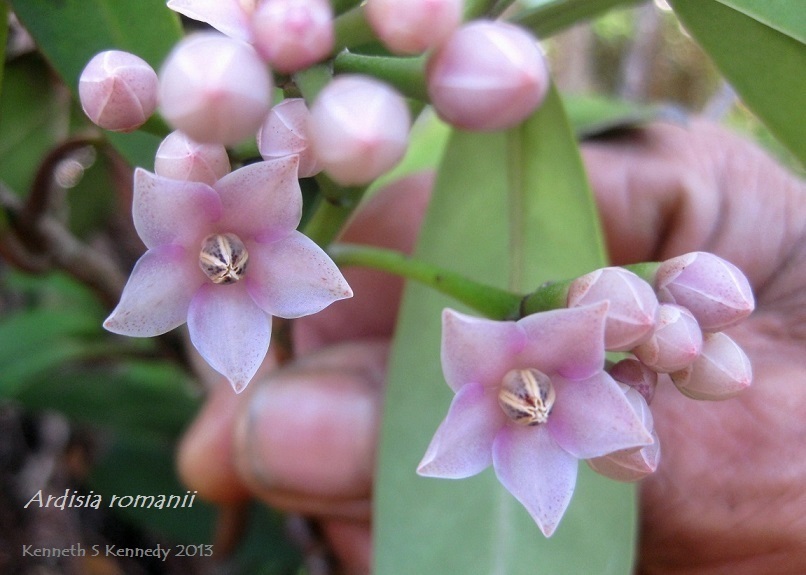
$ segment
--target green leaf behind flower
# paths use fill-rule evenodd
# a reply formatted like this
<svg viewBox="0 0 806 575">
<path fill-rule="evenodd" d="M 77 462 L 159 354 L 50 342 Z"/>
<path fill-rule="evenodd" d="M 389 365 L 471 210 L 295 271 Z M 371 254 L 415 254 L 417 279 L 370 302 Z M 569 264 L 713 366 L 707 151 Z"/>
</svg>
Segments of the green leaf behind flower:
<svg viewBox="0 0 806 575">
<path fill-rule="evenodd" d="M 422 573 L 504 574 L 509 575 L 603 573 L 622 574 L 630 571 L 636 526 L 633 488 L 598 477 L 581 464 L 577 490 L 570 507 L 553 538 L 547 540 L 517 501 L 500 486 L 491 469 L 466 480 L 456 481 L 418 477 L 415 470 L 453 397 L 440 370 L 441 311 L 445 306 L 458 307 L 454 302 L 419 285 L 407 286 L 390 368 L 378 469 L 375 524 L 375 570 L 378 575 Z M 482 134 L 456 132 L 451 136 L 438 175 L 436 187 L 416 256 L 490 284 L 524 292 L 548 280 L 574 277 L 605 264 L 600 228 L 574 137 L 556 92 L 552 91 L 539 111 L 521 127 L 505 132 Z"/>
</svg>

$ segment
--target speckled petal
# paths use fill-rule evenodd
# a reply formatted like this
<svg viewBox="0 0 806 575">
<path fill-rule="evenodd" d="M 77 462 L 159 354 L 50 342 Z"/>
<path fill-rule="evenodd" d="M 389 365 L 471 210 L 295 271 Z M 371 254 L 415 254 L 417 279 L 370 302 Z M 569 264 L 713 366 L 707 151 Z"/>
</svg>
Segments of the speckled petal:
<svg viewBox="0 0 806 575">
<path fill-rule="evenodd" d="M 206 280 L 200 271 L 195 257 L 190 257 L 182 247 L 169 245 L 155 248 L 148 251 L 138 260 L 123 291 L 119 304 L 104 323 L 104 327 L 111 332 L 134 337 L 153 337 L 167 332 L 185 323 L 190 302 L 194 294 Z"/>
<path fill-rule="evenodd" d="M 604 332 L 608 306 L 604 301 L 596 304 L 567 309 L 561 309 L 530 315 L 517 322 L 518 326 L 526 333 L 527 343 L 517 359 L 522 366 L 535 368 L 547 374 L 557 373 L 569 379 L 586 379 L 602 369 L 604 364 Z"/>
<path fill-rule="evenodd" d="M 436 432 L 417 470 L 418 474 L 423 476 L 458 479 L 475 475 L 489 466 L 492 461 L 492 446 L 497 434 L 505 424 L 505 417 L 498 405 L 496 395 L 490 390 L 477 383 L 471 383 L 462 387 L 454 397 L 447 415 Z"/>
<path fill-rule="evenodd" d="M 176 244 L 196 249 L 195 242 L 209 230 L 211 225 L 221 217 L 222 209 L 221 202 L 215 190 L 204 183 L 183 181 L 158 176 L 138 167 L 134 176 L 133 221 L 138 234 L 148 248 L 169 244 Z"/>
<path fill-rule="evenodd" d="M 294 230 L 288 237 L 269 244 L 252 243 L 249 249 L 250 256 L 248 273 L 246 277 L 247 288 L 257 305 L 269 314 L 286 318 L 294 318 L 316 313 L 338 300 L 351 297 L 352 291 L 336 265 L 325 252 L 310 239 Z"/>
<path fill-rule="evenodd" d="M 585 459 L 602 456 L 619 450 L 652 444 L 652 437 L 616 382 L 607 374 L 603 372 L 583 381 L 571 381 L 556 377 L 552 379 L 557 397 L 546 425 L 555 441 L 576 458 Z"/>
<path fill-rule="evenodd" d="M 229 173 L 216 183 L 214 187 L 218 192 L 224 207 L 224 215 L 220 227 L 238 234 L 243 239 L 251 238 L 267 243 L 287 236 L 298 226 L 302 211 L 302 198 L 297 176 L 298 156 L 289 157 L 254 163 Z"/>
<path fill-rule="evenodd" d="M 252 36 L 248 13 L 243 8 L 240 0 L 169 0 L 166 6 L 192 19 L 206 23 L 230 37 L 249 42 Z"/>
<path fill-rule="evenodd" d="M 493 464 L 498 478 L 504 487 L 522 503 L 546 537 L 552 535 L 569 504 L 575 487 L 578 465 L 577 459 L 568 453 L 555 442 L 544 425 L 534 427 L 507 426 L 498 433 L 493 445 Z"/>
<path fill-rule="evenodd" d="M 202 356 L 213 368 L 228 378 L 236 393 L 240 393 L 252 379 L 267 353 L 271 332 L 271 318 L 257 307 L 241 282 L 233 285 L 221 285 L 205 284 L 192 299 L 188 314 L 188 325 L 191 341 Z"/>
<path fill-rule="evenodd" d="M 463 314 L 450 309 L 444 309 L 442 317 L 443 323 L 441 352 L 444 375 L 449 386 L 456 392 L 466 383 L 479 383 L 489 387 L 498 386 L 506 372 L 513 368 L 513 359 L 525 344 L 524 332 L 513 322 L 503 322 L 479 318 Z"/>
</svg>

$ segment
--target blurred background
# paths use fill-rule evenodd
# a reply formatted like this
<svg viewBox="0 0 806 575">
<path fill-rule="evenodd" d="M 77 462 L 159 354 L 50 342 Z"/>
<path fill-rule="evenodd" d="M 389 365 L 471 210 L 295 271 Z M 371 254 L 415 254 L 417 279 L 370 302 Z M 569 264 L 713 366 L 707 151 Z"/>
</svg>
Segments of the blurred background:
<svg viewBox="0 0 806 575">
<path fill-rule="evenodd" d="M 173 458 L 177 440 L 201 404 L 204 392 L 193 373 L 182 329 L 148 341 L 123 338 L 105 332 L 100 325 L 114 304 L 130 267 L 144 250 L 130 224 L 132 158 L 123 158 L 83 115 L 74 95 L 53 70 L 13 12 L 9 10 L 0 109 L 0 493 L 0 573 L 27 575 L 74 574 L 195 574 L 228 573 L 270 574 L 323 573 L 327 552 L 301 518 L 283 516 L 258 505 L 218 510 L 197 499 L 191 508 L 178 509 L 40 508 L 37 502 L 25 507 L 34 495 L 100 494 L 105 504 L 113 494 L 186 494 L 176 477 Z M 544 42 L 556 81 L 567 98 L 569 114 L 581 137 L 643 119 L 701 114 L 728 124 L 762 142 L 787 165 L 797 165 L 743 106 L 703 53 L 687 35 L 663 0 L 611 11 L 597 20 L 572 27 Z M 23 556 L 22 547 L 68 547 L 74 544 L 145 548 L 214 543 L 214 557 L 125 558 L 108 556 L 47 558 Z M 153 156 L 137 163 L 152 170 Z"/>
</svg>

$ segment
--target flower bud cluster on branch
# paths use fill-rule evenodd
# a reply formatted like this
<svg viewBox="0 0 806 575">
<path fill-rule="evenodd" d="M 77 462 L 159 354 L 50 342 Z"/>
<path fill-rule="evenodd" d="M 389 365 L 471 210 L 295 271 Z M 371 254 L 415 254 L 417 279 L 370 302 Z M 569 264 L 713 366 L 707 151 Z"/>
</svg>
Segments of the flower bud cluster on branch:
<svg viewBox="0 0 806 575">
<path fill-rule="evenodd" d="M 679 390 L 694 399 L 727 399 L 751 384 L 751 365 L 740 347 L 720 330 L 743 321 L 754 310 L 754 299 L 747 280 L 739 269 L 715 255 L 696 251 L 650 267 L 649 282 L 625 268 L 607 267 L 568 282 L 564 308 L 532 313 L 516 321 L 497 321 L 470 317 L 448 309 L 443 314 L 442 365 L 446 381 L 456 395 L 419 466 L 420 475 L 447 478 L 469 477 L 492 465 L 501 483 L 524 505 L 546 536 L 552 535 L 568 505 L 576 482 L 577 460 L 586 460 L 593 470 L 618 481 L 635 481 L 657 470 L 661 447 L 649 406 L 660 373 L 668 373 Z M 605 352 L 632 352 L 631 356 L 606 369 Z"/>
<path fill-rule="evenodd" d="M 295 318 L 317 312 L 353 292 L 325 249 L 350 215 L 366 186 L 399 164 L 408 146 L 412 107 L 402 94 L 420 94 L 447 123 L 462 130 L 495 131 L 519 125 L 541 105 L 549 86 L 549 71 L 540 47 L 531 32 L 501 20 L 462 21 L 462 0 L 369 0 L 337 17 L 327 0 L 168 0 L 170 8 L 217 30 L 191 33 L 174 47 L 157 73 L 137 56 L 117 51 L 102 52 L 89 62 L 79 82 L 82 107 L 95 124 L 113 131 L 131 131 L 143 125 L 157 108 L 172 129 L 156 153 L 154 174 L 140 167 L 134 173 L 133 220 L 147 250 L 134 267 L 119 303 L 104 324 L 109 331 L 130 336 L 156 336 L 187 323 L 191 341 L 202 357 L 240 393 L 255 375 L 270 347 L 272 316 Z M 449 309 L 443 312 L 442 368 L 455 397 L 417 469 L 422 476 L 468 478 L 492 465 L 501 483 L 523 504 L 546 536 L 553 534 L 574 493 L 579 459 L 616 481 L 635 481 L 657 469 L 661 449 L 649 405 L 661 373 L 692 399 L 724 399 L 751 385 L 751 365 L 742 350 L 723 330 L 745 319 L 755 307 L 749 283 L 738 268 L 714 255 L 698 252 L 630 269 L 608 266 L 565 283 L 549 285 L 524 298 L 388 254 L 347 250 L 342 257 L 428 282 L 491 316 L 503 311 L 496 319 L 475 318 Z M 358 36 L 389 57 L 353 55 L 337 30 L 357 15 L 370 37 Z M 321 246 L 298 230 L 304 210 L 299 178 L 313 178 L 321 197 L 306 230 Z M 252 139 L 263 161 L 239 160 L 232 149 Z M 381 62 L 390 59 L 413 67 L 401 80 Z M 628 355 L 608 368 L 606 353 Z M 405 84 L 413 78 L 420 82 L 419 89 Z"/>
</svg>

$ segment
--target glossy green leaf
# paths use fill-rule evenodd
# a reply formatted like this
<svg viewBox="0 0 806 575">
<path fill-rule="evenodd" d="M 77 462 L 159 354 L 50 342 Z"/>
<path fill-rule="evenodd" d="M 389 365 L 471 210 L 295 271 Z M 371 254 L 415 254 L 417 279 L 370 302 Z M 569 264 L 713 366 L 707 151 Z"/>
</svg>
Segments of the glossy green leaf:
<svg viewBox="0 0 806 575">
<path fill-rule="evenodd" d="M 554 536 L 547 540 L 515 499 L 499 485 L 491 469 L 473 478 L 457 481 L 421 478 L 414 471 L 453 396 L 440 373 L 440 310 L 457 304 L 425 288 L 410 284 L 406 290 L 390 370 L 379 460 L 375 524 L 375 571 L 377 575 L 436 573 L 531 575 L 535 573 L 568 574 L 622 574 L 630 572 L 635 534 L 634 489 L 597 476 L 582 463 L 574 500 Z M 547 280 L 574 277 L 604 264 L 600 230 L 576 144 L 556 92 L 552 92 L 543 107 L 523 126 L 505 133 L 479 134 L 456 132 L 450 138 L 418 249 L 418 257 L 497 286 L 525 292 Z"/>
<path fill-rule="evenodd" d="M 806 10 L 802 0 L 717 0 L 720 2 L 778 31 L 790 36 L 802 43 L 806 43 Z"/>
<path fill-rule="evenodd" d="M 512 15 L 510 20 L 530 29 L 540 38 L 546 38 L 582 21 L 593 19 L 612 9 L 636 4 L 644 0 L 545 0 Z"/>
<path fill-rule="evenodd" d="M 21 22 L 31 34 L 40 50 L 75 95 L 80 74 L 90 58 L 100 51 L 110 49 L 120 49 L 136 54 L 158 69 L 168 52 L 182 36 L 178 15 L 166 7 L 165 0 L 139 0 L 133 1 L 105 0 L 10 0 L 11 5 Z M 135 133 L 131 134 L 109 134 L 110 140 L 132 165 L 141 165 L 151 169 L 159 138 L 150 134 Z"/>
<path fill-rule="evenodd" d="M 689 32 L 709 55 L 746 104 L 767 126 L 774 135 L 791 150 L 802 163 L 806 166 L 806 131 L 803 119 L 803 96 L 806 92 L 806 46 L 803 42 L 803 2 L 799 0 L 754 1 L 742 0 L 670 0 L 672 7 Z"/>
<path fill-rule="evenodd" d="M 14 12 L 32 36 L 40 49 L 73 92 L 77 92 L 78 79 L 82 70 L 92 56 L 101 50 L 114 49 L 125 50 L 136 54 L 157 68 L 173 45 L 182 35 L 177 14 L 167 8 L 165 0 L 141 0 L 131 1 L 109 0 L 9 0 Z"/>
</svg>

